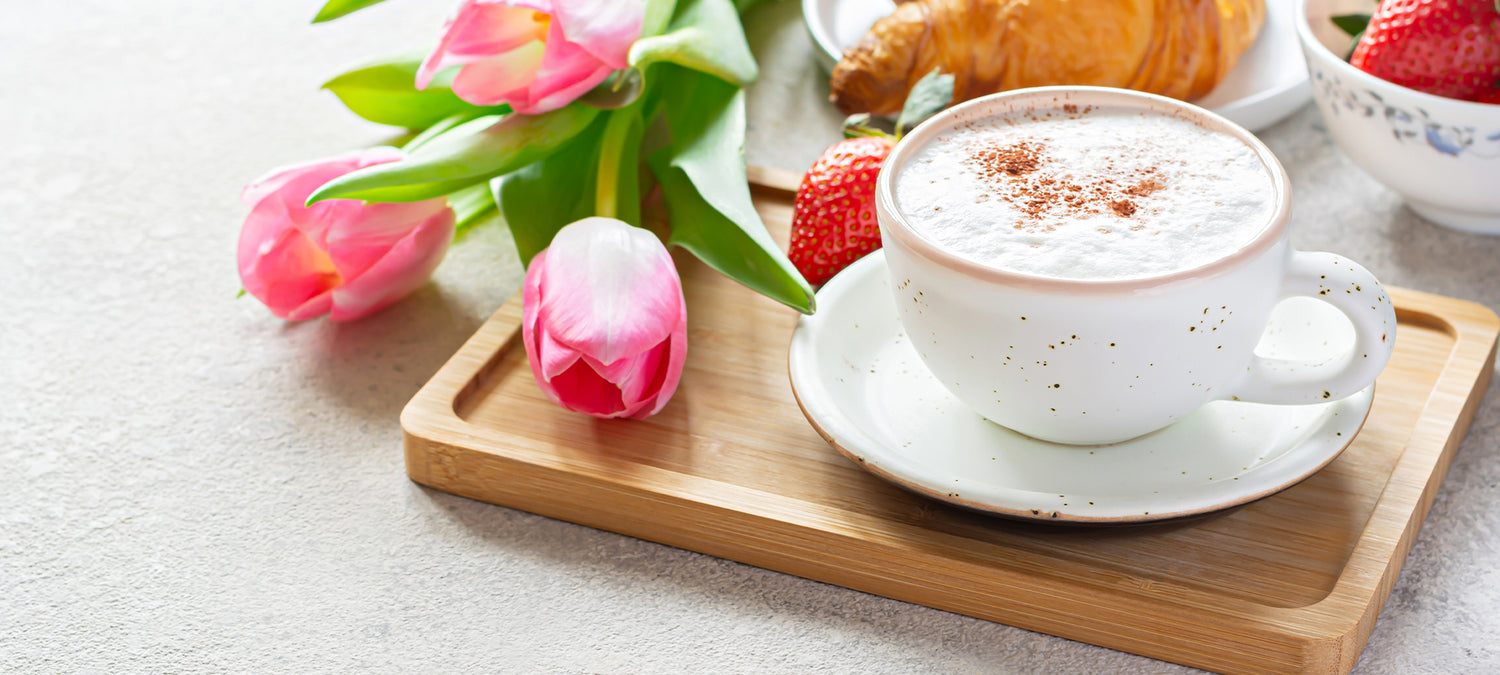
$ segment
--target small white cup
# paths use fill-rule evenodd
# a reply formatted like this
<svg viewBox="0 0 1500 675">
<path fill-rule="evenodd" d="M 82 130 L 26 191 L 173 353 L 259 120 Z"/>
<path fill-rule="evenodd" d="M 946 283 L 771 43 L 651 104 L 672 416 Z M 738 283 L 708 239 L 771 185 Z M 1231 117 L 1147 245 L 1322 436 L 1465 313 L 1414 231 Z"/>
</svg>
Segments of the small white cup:
<svg viewBox="0 0 1500 675">
<path fill-rule="evenodd" d="M 1127 440 L 1167 426 L 1210 401 L 1225 399 L 1277 404 L 1310 404 L 1345 398 L 1371 385 L 1388 360 L 1395 340 L 1396 318 L 1391 302 L 1380 283 L 1360 265 L 1335 254 L 1292 251 L 1287 236 L 1291 186 L 1285 171 L 1268 148 L 1246 130 L 1201 108 L 1164 97 L 1124 90 L 1087 87 L 1047 87 L 1000 93 L 955 106 L 920 126 L 892 151 L 878 180 L 876 204 L 891 285 L 904 328 L 928 368 L 958 399 L 993 422 L 1038 439 L 1067 444 L 1101 444 Z M 1203 266 L 1158 276 L 1124 280 L 1077 280 L 1042 277 L 988 266 L 953 254 L 912 228 L 896 205 L 893 182 L 910 156 L 930 138 L 963 122 L 1018 111 L 1059 109 L 1066 104 L 1111 109 L 1139 109 L 1177 117 L 1240 139 L 1258 154 L 1274 184 L 1272 220 L 1245 246 Z M 1273 308 L 1281 299 L 1303 295 L 1330 303 L 1351 320 L 1356 338 L 1344 357 L 1321 362 L 1263 358 L 1254 353 Z"/>
</svg>

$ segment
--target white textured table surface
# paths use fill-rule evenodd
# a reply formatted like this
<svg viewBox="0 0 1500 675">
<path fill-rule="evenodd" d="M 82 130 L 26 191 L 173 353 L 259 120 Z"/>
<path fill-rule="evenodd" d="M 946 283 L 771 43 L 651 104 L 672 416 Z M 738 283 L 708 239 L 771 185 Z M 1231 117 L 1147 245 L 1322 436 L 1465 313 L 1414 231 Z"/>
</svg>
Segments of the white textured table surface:
<svg viewBox="0 0 1500 675">
<path fill-rule="evenodd" d="M 456 0 L 393 2 L 331 25 L 308 27 L 319 0 L 73 2 L 9 2 L 0 29 L 0 489 L 0 670 L 19 672 L 124 671 L 855 672 L 1176 673 L 1177 666 L 830 586 L 423 489 L 404 478 L 397 416 L 405 401 L 516 287 L 520 270 L 501 227 L 485 226 L 454 249 L 433 283 L 393 308 L 363 322 L 285 324 L 237 293 L 233 251 L 241 217 L 238 189 L 271 167 L 383 141 L 389 132 L 356 120 L 316 85 L 347 65 L 431 41 Z M 1500 412 L 1491 396 L 1479 413 L 1357 668 L 1360 673 L 1500 673 Z M 1335 251 L 1362 261 L 1386 282 L 1500 306 L 1500 240 L 1449 232 L 1421 221 L 1332 148 L 1315 110 L 1308 108 L 1262 136 L 1291 171 L 1295 193 L 1295 245 Z M 801 171 L 837 133 L 793 1 L 760 9 L 748 21 L 765 75 L 752 92 L 750 161 Z"/>
</svg>

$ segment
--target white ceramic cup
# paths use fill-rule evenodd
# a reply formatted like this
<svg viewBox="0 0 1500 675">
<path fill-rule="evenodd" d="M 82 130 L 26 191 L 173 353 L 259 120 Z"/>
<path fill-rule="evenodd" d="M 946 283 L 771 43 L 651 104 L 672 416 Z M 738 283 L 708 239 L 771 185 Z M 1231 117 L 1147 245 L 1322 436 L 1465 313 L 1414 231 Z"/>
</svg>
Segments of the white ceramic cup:
<svg viewBox="0 0 1500 675">
<path fill-rule="evenodd" d="M 904 329 L 929 370 L 959 399 L 987 419 L 1034 438 L 1066 444 L 1101 444 L 1126 440 L 1163 428 L 1210 401 L 1224 399 L 1276 404 L 1310 404 L 1345 398 L 1372 384 L 1390 357 L 1397 323 L 1390 299 L 1376 279 L 1360 265 L 1335 254 L 1292 251 L 1287 235 L 1291 187 L 1284 169 L 1269 150 L 1249 132 L 1206 110 L 1168 98 L 1124 90 L 1086 87 L 1046 87 L 997 94 L 954 106 L 915 129 L 890 155 L 878 179 L 876 203 L 891 285 Z M 1060 109 L 1064 104 L 1109 109 L 1138 109 L 1178 117 L 1241 140 L 1259 156 L 1273 183 L 1271 219 L 1247 245 L 1207 264 L 1163 275 L 1123 280 L 1078 280 L 1041 277 L 986 265 L 951 253 L 912 227 L 897 207 L 893 185 L 905 162 L 931 137 L 964 122 L 1017 111 Z M 1319 362 L 1265 358 L 1254 354 L 1274 306 L 1282 299 L 1305 295 L 1333 305 L 1351 320 L 1356 338 L 1342 358 Z"/>
</svg>

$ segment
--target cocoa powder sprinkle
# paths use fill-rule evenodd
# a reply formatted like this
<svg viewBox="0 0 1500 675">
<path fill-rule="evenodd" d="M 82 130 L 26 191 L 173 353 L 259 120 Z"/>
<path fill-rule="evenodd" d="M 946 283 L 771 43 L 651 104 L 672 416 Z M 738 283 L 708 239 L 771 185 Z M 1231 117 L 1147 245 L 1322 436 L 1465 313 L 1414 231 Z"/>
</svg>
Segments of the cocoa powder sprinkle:
<svg viewBox="0 0 1500 675">
<path fill-rule="evenodd" d="M 1161 189 L 1163 186 L 1157 178 L 1153 177 L 1141 181 L 1125 190 L 1126 194 L 1139 197 L 1145 197 Z"/>
<path fill-rule="evenodd" d="M 1142 211 L 1141 201 L 1167 185 L 1155 166 L 1120 169 L 1112 161 L 1103 176 L 1076 176 L 1062 167 L 1050 167 L 1046 151 L 1046 137 L 1038 140 L 1006 143 L 975 141 L 970 143 L 968 162 L 992 193 L 981 195 L 981 199 L 997 198 L 1007 202 L 1021 213 L 1023 222 L 1015 223 L 1014 228 L 1033 232 L 1052 231 L 1062 224 L 1056 221 L 1057 216 L 1079 216 L 1112 214 L 1122 218 L 1132 218 Z M 1113 230 L 1099 228 L 1107 234 Z"/>
<path fill-rule="evenodd" d="M 1035 171 L 1039 165 L 1038 149 L 1035 144 L 1024 142 L 1001 147 L 993 146 L 983 147 L 976 152 L 974 158 L 980 165 L 988 178 L 994 179 L 998 173 L 1002 173 L 1012 176 L 1019 176 Z"/>
</svg>

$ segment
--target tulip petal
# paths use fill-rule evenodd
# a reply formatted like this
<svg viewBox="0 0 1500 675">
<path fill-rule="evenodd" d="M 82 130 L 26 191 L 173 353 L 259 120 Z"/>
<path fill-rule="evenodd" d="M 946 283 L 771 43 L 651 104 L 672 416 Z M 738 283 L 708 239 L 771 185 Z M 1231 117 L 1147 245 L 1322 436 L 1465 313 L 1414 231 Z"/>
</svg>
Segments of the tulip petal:
<svg viewBox="0 0 1500 675">
<path fill-rule="evenodd" d="M 445 25 L 443 38 L 437 47 L 427 58 L 417 72 L 416 89 L 425 89 L 437 73 L 450 66 L 463 65 L 486 59 L 515 49 L 529 42 L 544 40 L 550 23 L 550 2 L 535 1 L 510 3 L 481 0 L 467 0 L 460 8 L 454 18 Z"/>
<path fill-rule="evenodd" d="M 679 382 L 686 355 L 686 309 L 684 300 L 678 325 L 673 331 L 671 336 L 644 354 L 624 359 L 608 365 L 592 364 L 602 377 L 620 387 L 627 416 L 644 417 L 657 413 L 673 395 Z"/>
<path fill-rule="evenodd" d="M 550 383 L 557 393 L 558 400 L 567 409 L 601 417 L 615 417 L 625 415 L 625 408 L 618 387 L 604 379 L 584 361 L 580 360 L 567 370 L 552 379 Z"/>
<path fill-rule="evenodd" d="M 497 105 L 501 103 L 511 103 L 514 108 L 516 101 L 526 101 L 526 91 L 533 83 L 544 61 L 546 46 L 539 42 L 532 42 L 507 52 L 465 65 L 454 79 L 452 86 L 453 92 L 462 99 L 475 105 Z"/>
<path fill-rule="evenodd" d="M 397 148 L 386 146 L 376 146 L 325 159 L 273 169 L 246 187 L 242 192 L 242 202 L 248 206 L 254 206 L 272 194 L 300 194 L 304 199 L 317 188 L 331 179 L 364 167 L 403 159 L 406 154 Z"/>
<path fill-rule="evenodd" d="M 355 200 L 328 200 L 309 207 L 303 205 L 307 196 L 288 192 L 271 197 L 268 201 L 280 200 L 287 211 L 289 224 L 301 232 L 318 247 L 326 252 L 328 238 L 334 227 L 340 223 L 358 220 L 364 206 L 362 202 Z"/>
<path fill-rule="evenodd" d="M 434 199 L 417 202 L 403 203 L 372 203 L 360 206 L 358 200 L 331 200 L 318 204 L 347 202 L 361 209 L 357 217 L 348 217 L 336 220 L 323 238 L 322 245 L 343 277 L 353 279 L 363 274 L 383 258 L 387 257 L 398 243 L 412 234 L 416 228 L 449 209 L 445 199 Z"/>
<path fill-rule="evenodd" d="M 541 337 L 539 342 L 541 371 L 544 378 L 549 380 L 573 366 L 583 355 L 575 349 L 557 341 L 555 337 L 544 329 L 540 331 Z"/>
<path fill-rule="evenodd" d="M 568 42 L 578 45 L 613 70 L 627 68 L 629 48 L 640 36 L 644 18 L 645 4 L 638 0 L 554 0 L 553 23 L 557 25 Z"/>
<path fill-rule="evenodd" d="M 546 251 L 544 250 L 535 256 L 525 275 L 523 283 L 523 309 L 522 330 L 523 344 L 536 383 L 553 402 L 560 404 L 560 400 L 542 370 L 542 360 L 545 349 L 539 336 L 539 309 L 541 305 L 541 286 L 543 281 L 545 266 L 539 263 L 545 259 Z"/>
<path fill-rule="evenodd" d="M 523 294 L 523 339 L 535 378 L 553 400 L 558 401 L 558 393 L 551 388 L 550 381 L 573 366 L 583 356 L 578 351 L 557 341 L 545 328 L 546 320 L 542 313 L 542 287 L 546 285 L 545 276 L 546 266 L 537 262 L 545 258 L 545 249 L 535 257 L 526 277 Z"/>
<path fill-rule="evenodd" d="M 527 42 L 544 39 L 551 19 L 548 12 L 540 12 L 530 7 L 516 7 L 498 3 L 472 1 L 465 4 L 446 30 L 442 47 L 453 56 L 483 58 L 510 50 Z"/>
<path fill-rule="evenodd" d="M 669 337 L 684 317 L 680 280 L 668 252 L 652 233 L 609 218 L 588 218 L 566 226 L 554 237 L 548 256 L 532 263 L 545 265 L 545 292 L 541 294 L 540 317 L 544 317 L 547 331 L 565 344 L 605 364 L 643 353 Z"/>
<path fill-rule="evenodd" d="M 614 69 L 580 45 L 568 41 L 563 35 L 560 27 L 555 21 L 549 32 L 544 56 L 536 69 L 525 99 L 510 101 L 516 111 L 525 114 L 539 114 L 563 107 L 605 80 Z"/>
<path fill-rule="evenodd" d="M 348 321 L 360 318 L 385 307 L 424 284 L 441 262 L 454 235 L 455 213 L 445 206 L 441 210 L 422 222 L 406 237 L 390 248 L 387 253 L 357 277 L 350 278 L 332 292 L 333 304 L 329 319 L 335 321 Z"/>
<path fill-rule="evenodd" d="M 623 359 L 607 366 L 589 363 L 604 380 L 614 383 L 619 389 L 623 407 L 622 416 L 632 416 L 653 405 L 666 372 L 666 363 L 670 350 L 670 339 L 660 343 L 645 353 L 631 358 Z"/>
<path fill-rule="evenodd" d="M 237 254 L 239 272 L 246 291 L 266 305 L 276 316 L 288 319 L 305 314 L 298 309 L 327 294 L 342 281 L 331 261 L 304 233 L 289 225 L 284 206 L 279 200 L 265 200 L 252 211 L 242 228 Z"/>
<path fill-rule="evenodd" d="M 601 377 L 620 388 L 622 400 L 627 408 L 638 405 L 643 398 L 650 398 L 646 391 L 647 387 L 654 379 L 662 363 L 662 356 L 666 353 L 667 341 L 663 341 L 646 352 L 608 364 L 601 364 L 593 359 L 585 357 L 586 362 L 599 373 Z"/>
<path fill-rule="evenodd" d="M 292 321 L 300 321 L 314 318 L 329 313 L 333 306 L 333 299 L 332 292 L 327 292 L 314 297 L 292 310 L 285 316 L 280 318 Z"/>
<path fill-rule="evenodd" d="M 401 204 L 366 204 L 358 200 L 336 199 L 305 207 L 307 196 L 329 180 L 364 167 L 402 159 L 405 154 L 395 148 L 379 147 L 274 171 L 246 188 L 242 197 L 253 206 L 242 227 L 236 261 L 244 288 L 280 317 L 294 321 L 331 313 L 334 320 L 348 320 L 373 312 L 421 285 L 441 260 L 453 233 L 455 215 L 443 200 Z"/>
<path fill-rule="evenodd" d="M 684 301 L 682 319 L 669 340 L 669 351 L 667 355 L 665 367 L 660 370 L 660 383 L 653 383 L 647 387 L 646 392 L 654 392 L 654 402 L 649 406 L 644 407 L 634 416 L 643 418 L 657 413 L 663 408 L 676 392 L 684 370 L 687 350 L 686 310 Z"/>
<path fill-rule="evenodd" d="M 566 106 L 607 79 L 612 70 L 605 66 L 600 66 L 598 69 L 580 79 L 558 89 L 538 95 L 544 89 L 533 83 L 529 93 L 530 101 L 515 108 L 521 114 L 534 115 L 552 111 Z"/>
</svg>

